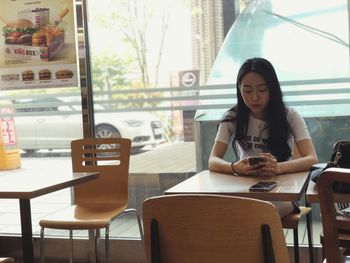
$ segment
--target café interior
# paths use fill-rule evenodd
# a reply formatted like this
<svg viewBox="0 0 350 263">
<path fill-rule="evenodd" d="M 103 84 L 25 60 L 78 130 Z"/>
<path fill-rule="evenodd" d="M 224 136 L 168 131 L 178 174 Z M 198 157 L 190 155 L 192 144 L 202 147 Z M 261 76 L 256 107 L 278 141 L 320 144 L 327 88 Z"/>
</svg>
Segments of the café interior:
<svg viewBox="0 0 350 263">
<path fill-rule="evenodd" d="M 346 262 L 349 244 L 348 191 L 335 191 L 334 183 L 350 183 L 350 166 L 347 161 L 323 171 L 321 181 L 310 181 L 310 172 L 322 169 L 332 160 L 334 151 L 347 156 L 346 147 L 349 133 L 350 75 L 350 12 L 348 1 L 263 0 L 167 1 L 157 1 L 107 0 L 103 9 L 97 0 L 62 0 L 69 7 L 61 8 L 53 23 L 55 27 L 43 26 L 45 39 L 39 38 L 40 29 L 32 35 L 32 50 L 43 50 L 46 44 L 50 48 L 48 34 L 56 37 L 56 50 L 44 49 L 48 52 L 39 56 L 40 62 L 25 63 L 47 63 L 47 69 L 41 70 L 36 65 L 18 75 L 5 71 L 7 61 L 27 61 L 23 56 L 1 61 L 0 110 L 2 129 L 0 148 L 0 262 L 32 263 L 37 262 L 109 262 L 113 263 L 172 262 Z M 304 118 L 318 157 L 318 162 L 306 171 L 277 175 L 275 188 L 264 191 L 253 191 L 249 188 L 261 179 L 209 171 L 208 161 L 220 120 L 224 113 L 236 103 L 235 77 L 241 64 L 249 57 L 265 57 L 274 63 L 286 104 L 296 109 Z M 111 42 L 117 41 L 105 33 L 109 30 L 139 47 L 148 42 L 137 42 L 131 35 L 147 24 L 138 15 L 156 16 L 149 25 L 161 25 L 160 13 L 167 4 L 168 23 L 159 32 L 154 29 L 146 36 L 149 41 L 177 27 L 176 38 L 170 38 L 148 55 L 157 61 L 156 53 L 164 50 L 167 66 L 163 65 L 167 80 L 145 81 L 150 75 L 138 72 L 130 61 L 129 51 Z M 271 201 L 287 201 L 300 202 L 300 211 L 281 218 Z M 45 12 L 54 10 L 56 1 L 24 1 L 12 5 L 39 5 L 35 12 L 44 20 Z M 55 60 L 64 59 L 62 54 L 75 55 L 75 62 L 53 73 Z M 5 45 L 12 53 L 19 44 L 8 43 L 7 24 L 4 28 Z M 116 45 L 119 58 L 110 50 L 99 57 L 99 51 Z M 237 161 L 231 147 L 225 155 L 225 161 Z M 184 62 L 181 66 L 171 64 L 175 58 Z M 69 28 L 75 29 L 72 35 L 66 34 Z M 50 53 L 56 56 L 50 61 Z"/>
</svg>

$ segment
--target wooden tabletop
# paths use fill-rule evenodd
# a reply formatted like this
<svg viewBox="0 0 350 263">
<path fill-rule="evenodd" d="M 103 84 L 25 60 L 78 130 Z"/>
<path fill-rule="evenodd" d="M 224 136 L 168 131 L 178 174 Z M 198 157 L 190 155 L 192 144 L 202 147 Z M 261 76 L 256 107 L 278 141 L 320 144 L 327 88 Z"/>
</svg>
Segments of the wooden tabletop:
<svg viewBox="0 0 350 263">
<path fill-rule="evenodd" d="M 295 173 L 285 174 L 277 176 L 278 186 L 270 191 L 268 192 L 250 192 L 249 187 L 259 181 L 259 177 L 249 176 L 235 176 L 230 174 L 226 174 L 214 172 L 208 170 L 204 170 L 188 179 L 165 191 L 165 195 L 174 194 L 219 194 L 239 196 L 254 198 L 272 201 L 295 201 L 300 200 L 302 195 L 306 190 L 308 180 L 308 171 Z"/>
<path fill-rule="evenodd" d="M 319 203 L 319 199 L 318 195 L 317 186 L 315 182 L 310 181 L 306 194 L 306 202 L 311 203 Z M 348 203 L 349 201 L 349 194 L 334 194 L 334 200 L 339 203 Z"/>
<path fill-rule="evenodd" d="M 31 209 L 30 203 L 31 199 L 36 197 L 76 185 L 80 183 L 84 183 L 98 178 L 99 174 L 98 172 L 88 173 L 74 173 L 67 167 L 62 166 L 58 163 L 51 165 L 47 165 L 44 161 L 41 167 L 39 165 L 36 169 L 32 169 L 24 167 L 17 169 L 0 172 L 0 198 L 15 199 L 19 199 L 20 209 L 20 216 L 22 235 L 23 263 L 34 263 L 34 248 L 32 228 Z"/>
<path fill-rule="evenodd" d="M 31 169 L 20 169 L 8 171 L 4 171 L 0 173 L 0 198 L 17 199 L 29 199 L 59 190 L 98 178 L 98 172 L 94 173 L 72 173 L 71 171 L 65 172 L 59 171 L 56 169 L 49 170 L 44 168 L 40 171 L 33 172 Z"/>
</svg>

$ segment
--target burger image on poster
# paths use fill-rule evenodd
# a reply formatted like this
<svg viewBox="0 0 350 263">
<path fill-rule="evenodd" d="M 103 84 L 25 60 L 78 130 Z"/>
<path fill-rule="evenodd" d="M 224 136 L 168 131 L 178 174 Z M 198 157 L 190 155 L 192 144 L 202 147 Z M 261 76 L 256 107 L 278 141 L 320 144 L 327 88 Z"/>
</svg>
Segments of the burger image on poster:
<svg viewBox="0 0 350 263">
<path fill-rule="evenodd" d="M 5 38 L 5 50 L 4 48 L 5 55 L 14 59 L 18 58 L 19 59 L 49 61 L 55 58 L 63 49 L 65 45 L 65 23 L 63 19 L 69 12 L 69 8 L 64 8 L 57 14 L 53 14 L 53 19 L 50 24 L 50 9 L 38 7 L 34 9 L 28 9 L 17 12 L 17 19 L 10 22 L 6 21 L 0 16 L 0 18 L 6 24 L 3 28 L 3 34 Z M 26 46 L 33 46 L 31 48 Z"/>
<path fill-rule="evenodd" d="M 39 80 L 50 80 L 51 78 L 51 71 L 47 69 L 43 69 L 44 70 L 40 70 L 38 73 L 39 77 Z"/>
<path fill-rule="evenodd" d="M 32 35 L 38 30 L 36 29 L 31 21 L 27 19 L 17 19 L 7 23 L 3 29 L 3 33 L 5 37 L 5 44 L 14 44 L 27 45 L 31 45 L 32 43 Z"/>
<path fill-rule="evenodd" d="M 56 79 L 68 79 L 73 77 L 73 72 L 71 70 L 67 69 L 61 69 L 63 70 L 59 70 L 55 72 L 55 75 Z"/>
<path fill-rule="evenodd" d="M 34 72 L 31 70 L 26 70 L 22 72 L 22 80 L 25 81 L 33 81 L 34 79 Z"/>
</svg>

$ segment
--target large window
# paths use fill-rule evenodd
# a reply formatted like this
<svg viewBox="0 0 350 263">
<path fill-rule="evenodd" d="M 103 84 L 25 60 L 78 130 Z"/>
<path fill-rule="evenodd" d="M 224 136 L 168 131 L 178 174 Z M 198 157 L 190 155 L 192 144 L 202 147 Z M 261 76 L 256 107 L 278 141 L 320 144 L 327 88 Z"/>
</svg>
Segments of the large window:
<svg viewBox="0 0 350 263">
<path fill-rule="evenodd" d="M 287 104 L 294 107 L 305 117 L 320 160 L 322 163 L 329 159 L 333 143 L 337 140 L 347 138 L 349 131 L 349 113 L 348 109 L 350 101 L 349 79 L 349 25 L 348 2 L 340 0 L 336 1 L 282 1 L 267 0 L 263 1 L 251 1 L 235 22 L 227 36 L 213 66 L 207 83 L 213 85 L 213 89 L 201 93 L 213 96 L 211 104 L 217 105 L 217 109 L 205 109 L 197 111 L 197 121 L 218 120 L 227 109 L 229 104 L 234 105 L 235 101 L 235 80 L 239 67 L 249 57 L 264 57 L 271 61 L 277 72 Z M 203 168 L 205 166 L 208 148 L 203 151 Z M 226 85 L 215 91 L 214 86 Z M 203 100 L 202 104 L 208 103 Z"/>
<path fill-rule="evenodd" d="M 225 39 L 211 71 L 208 81 L 209 90 L 201 90 L 201 97 L 212 97 L 210 101 L 200 100 L 201 107 L 196 114 L 196 120 L 198 124 L 198 157 L 200 169 L 206 169 L 209 155 L 217 129 L 217 123 L 227 109 L 236 103 L 235 79 L 240 65 L 249 57 L 264 57 L 271 61 L 276 69 L 279 78 L 286 103 L 299 111 L 305 119 L 319 158 L 320 162 L 325 162 L 329 160 L 333 144 L 338 140 L 347 140 L 349 136 L 350 118 L 349 113 L 350 95 L 349 82 L 349 24 L 348 1 L 317 1 L 261 0 L 263 1 L 251 1 L 237 19 Z M 319 206 L 313 206 L 314 232 L 318 235 L 321 230 Z M 234 154 L 229 152 L 225 158 L 233 159 Z"/>
</svg>

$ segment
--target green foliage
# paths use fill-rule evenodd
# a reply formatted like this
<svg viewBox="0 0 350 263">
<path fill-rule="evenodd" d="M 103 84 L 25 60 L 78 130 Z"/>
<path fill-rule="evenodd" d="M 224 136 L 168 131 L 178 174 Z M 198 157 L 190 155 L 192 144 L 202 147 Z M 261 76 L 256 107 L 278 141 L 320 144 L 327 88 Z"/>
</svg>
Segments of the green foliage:
<svg viewBox="0 0 350 263">
<path fill-rule="evenodd" d="M 124 56 L 126 52 L 131 56 L 138 70 L 138 74 L 134 76 L 134 81 L 142 83 L 142 88 L 158 87 L 159 77 L 159 70 L 163 55 L 164 44 L 167 31 L 170 14 L 172 0 L 104 0 L 103 5 L 98 1 L 92 1 L 91 3 L 95 4 L 93 7 L 94 12 L 91 13 L 91 20 L 95 27 L 104 30 L 108 28 L 112 41 L 116 43 L 116 47 L 120 48 L 123 44 L 122 52 Z M 157 54 L 153 55 L 154 57 L 150 60 L 150 49 L 157 50 Z"/>
<path fill-rule="evenodd" d="M 130 86 L 131 81 L 127 79 L 128 66 L 130 65 L 130 61 L 124 60 L 120 58 L 115 54 L 103 54 L 98 56 L 94 56 L 91 60 L 92 66 L 92 78 L 94 90 L 108 92 L 114 89 L 119 89 L 126 88 Z"/>
</svg>

